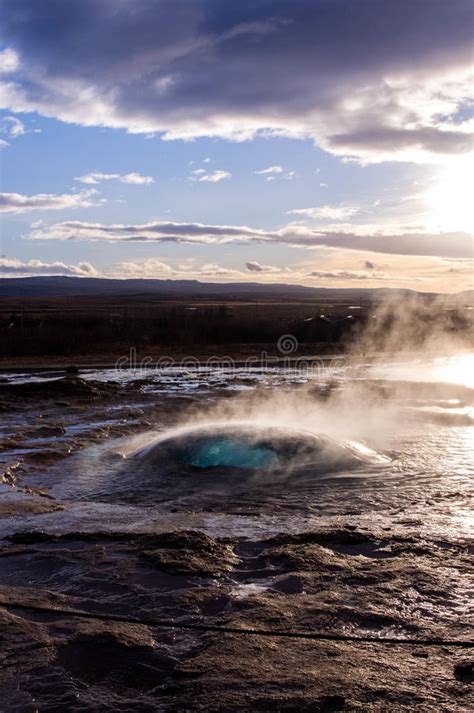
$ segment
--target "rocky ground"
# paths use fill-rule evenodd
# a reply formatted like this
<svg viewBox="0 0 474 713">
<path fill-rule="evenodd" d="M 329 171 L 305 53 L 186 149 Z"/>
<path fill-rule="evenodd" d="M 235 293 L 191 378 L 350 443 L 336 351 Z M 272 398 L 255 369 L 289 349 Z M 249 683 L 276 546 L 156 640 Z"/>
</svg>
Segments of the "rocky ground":
<svg viewBox="0 0 474 713">
<path fill-rule="evenodd" d="M 218 537 L 189 526 L 169 529 L 165 526 L 140 532 L 98 524 L 86 531 L 64 530 L 59 522 L 67 505 L 53 498 L 46 488 L 34 489 L 34 473 L 59 460 L 67 469 L 68 453 L 110 436 L 154 426 L 154 418 L 173 420 L 181 402 L 145 394 L 138 383 L 130 387 L 86 382 L 74 376 L 60 382 L 0 387 L 0 407 L 6 420 L 2 443 L 4 476 L 0 514 L 7 524 L 0 549 L 0 710 L 21 712 L 204 711 L 266 710 L 281 711 L 468 711 L 474 707 L 472 649 L 445 645 L 430 647 L 416 644 L 417 639 L 467 640 L 470 634 L 467 602 L 471 576 L 469 544 L 455 537 L 421 538 L 415 527 L 399 532 L 390 525 L 341 517 L 338 526 L 323 523 L 306 532 Z M 281 637 L 278 633 L 319 631 L 352 636 L 400 637 L 413 639 L 414 644 L 400 645 Z M 100 425 L 111 408 L 125 404 L 130 416 L 79 434 L 70 427 L 85 410 Z M 193 624 L 273 631 L 269 636 L 187 629 L 185 625 Z M 175 628 L 107 620 L 109 614 L 177 623 Z M 28 609 L 29 604 L 46 609 L 72 609 L 103 614 L 103 620 Z"/>
<path fill-rule="evenodd" d="M 469 711 L 473 663 L 468 651 L 449 646 L 433 647 L 307 640 L 173 629 L 107 621 L 107 613 L 151 618 L 278 631 L 391 634 L 414 638 L 462 638 L 468 629 L 467 615 L 450 616 L 446 592 L 454 592 L 469 574 L 467 549 L 380 539 L 349 529 L 254 541 L 220 541 L 195 531 L 134 536 L 123 533 L 70 533 L 64 536 L 20 532 L 8 537 L 2 548 L 2 667 L 0 693 L 5 711 L 35 711 L 274 710 L 285 711 L 387 710 Z M 104 621 L 8 608 L 8 603 L 103 612 Z"/>
</svg>

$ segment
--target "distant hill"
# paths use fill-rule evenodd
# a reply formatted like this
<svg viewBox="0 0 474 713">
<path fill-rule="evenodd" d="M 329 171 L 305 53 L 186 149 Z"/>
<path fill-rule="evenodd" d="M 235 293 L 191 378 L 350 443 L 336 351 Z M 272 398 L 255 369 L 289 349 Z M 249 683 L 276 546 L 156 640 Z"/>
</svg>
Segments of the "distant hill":
<svg viewBox="0 0 474 713">
<path fill-rule="evenodd" d="M 0 279 L 0 297 L 42 297 L 105 296 L 109 297 L 140 296 L 155 296 L 161 298 L 197 297 L 249 299 L 253 297 L 284 299 L 367 299 L 376 295 L 412 293 L 410 290 L 396 290 L 357 288 L 356 289 L 318 288 L 288 284 L 238 283 L 206 283 L 195 280 L 121 279 L 87 278 L 62 276 L 40 277 L 8 278 Z"/>
<path fill-rule="evenodd" d="M 397 296 L 413 294 L 433 295 L 433 293 L 417 293 L 412 290 L 379 288 L 375 289 L 361 288 L 333 288 L 311 287 L 289 284 L 237 283 L 206 283 L 194 280 L 124 279 L 87 278 L 60 276 L 37 276 L 39 277 L 0 278 L 0 297 L 101 297 L 154 297 L 162 299 L 191 298 L 248 299 L 275 299 L 282 300 L 315 299 L 341 301 L 378 300 L 388 296 Z M 468 300 L 474 296 L 474 291 L 460 293 Z"/>
</svg>

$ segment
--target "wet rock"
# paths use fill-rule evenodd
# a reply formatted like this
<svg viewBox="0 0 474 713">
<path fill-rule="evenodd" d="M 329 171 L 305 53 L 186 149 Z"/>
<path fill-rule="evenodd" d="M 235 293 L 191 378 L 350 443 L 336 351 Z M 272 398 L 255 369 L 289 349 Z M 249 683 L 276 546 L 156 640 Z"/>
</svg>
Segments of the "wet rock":
<svg viewBox="0 0 474 713">
<path fill-rule="evenodd" d="M 31 623 L 14 614 L 0 608 L 0 685 L 21 672 L 26 671 L 50 660 L 54 654 L 50 641 L 43 626 Z"/>
<path fill-rule="evenodd" d="M 32 532 L 24 532 L 14 533 L 6 537 L 6 540 L 14 544 L 35 544 L 45 542 L 53 542 L 58 541 L 58 536 L 48 534 L 42 531 L 34 531 Z"/>
<path fill-rule="evenodd" d="M 29 453 L 26 457 L 28 461 L 39 465 L 46 466 L 51 464 L 66 457 L 71 451 L 69 447 L 65 446 L 63 448 L 49 449 L 44 449 Z"/>
<path fill-rule="evenodd" d="M 5 438 L 0 441 L 0 451 L 6 451 L 15 449 L 19 447 L 20 443 L 19 439 L 15 437 L 12 436 Z"/>
<path fill-rule="evenodd" d="M 0 476 L 0 482 L 10 485 L 14 485 L 16 483 L 19 473 L 21 467 L 21 463 L 17 462 L 7 467 Z"/>
<path fill-rule="evenodd" d="M 299 545 L 291 543 L 292 544 L 284 544 L 270 549 L 266 552 L 265 557 L 276 565 L 281 569 L 288 571 L 295 572 L 329 571 L 334 572 L 347 570 L 351 567 L 347 562 L 344 557 L 339 555 L 328 548 L 315 544 L 311 544 Z"/>
<path fill-rule="evenodd" d="M 428 658 L 428 652 L 422 649 L 417 649 L 412 651 L 412 656 L 416 657 L 417 658 Z"/>
<path fill-rule="evenodd" d="M 55 497 L 50 494 L 47 490 L 48 489 L 35 488 L 30 486 L 26 486 L 21 490 L 25 493 L 31 495 L 38 495 L 38 496 L 52 500 L 55 500 Z"/>
<path fill-rule="evenodd" d="M 304 580 L 300 577 L 293 575 L 288 576 L 279 578 L 274 581 L 271 586 L 271 589 L 280 592 L 287 594 L 301 594 L 304 590 Z"/>
<path fill-rule="evenodd" d="M 375 541 L 374 536 L 368 533 L 359 531 L 352 526 L 340 529 L 305 532 L 297 534 L 280 535 L 267 541 L 270 544 L 278 544 L 280 543 L 301 545 L 308 544 L 316 544 L 329 546 L 334 545 L 353 545 L 371 543 Z"/>
<path fill-rule="evenodd" d="M 462 660 L 454 665 L 454 674 L 457 679 L 464 682 L 474 682 L 474 660 Z"/>
<path fill-rule="evenodd" d="M 110 381 L 102 382 L 82 379 L 81 377 L 69 376 L 53 380 L 21 383 L 12 383 L 4 385 L 0 385 L 0 392 L 3 397 L 15 398 L 20 397 L 29 399 L 58 397 L 62 396 L 91 397 L 98 397 L 102 395 L 122 390 L 120 386 L 117 382 Z"/>
<path fill-rule="evenodd" d="M 64 510 L 64 506 L 59 503 L 36 499 L 29 498 L 24 498 L 13 500 L 5 500 L 0 503 L 0 517 L 18 517 L 24 515 L 37 515 Z"/>
<path fill-rule="evenodd" d="M 462 564 L 460 552 L 442 549 L 378 560 L 339 553 L 314 541 L 321 533 L 311 532 L 304 538 L 287 534 L 268 540 L 228 541 L 190 530 L 155 533 L 99 532 L 68 532 L 64 534 L 25 532 L 11 536 L 5 546 L 3 571 L 18 572 L 18 591 L 11 594 L 12 600 L 37 602 L 59 607 L 128 614 L 135 617 L 226 625 L 246 629 L 352 632 L 394 632 L 422 637 L 437 635 L 429 627 L 445 602 L 450 583 L 446 576 L 447 567 Z M 14 695 L 18 710 L 30 711 L 17 696 L 32 693 L 40 710 L 96 711 L 125 710 L 136 711 L 183 710 L 212 712 L 262 710 L 315 712 L 336 710 L 457 712 L 465 711 L 466 683 L 464 668 L 453 674 L 453 651 L 430 649 L 429 660 L 409 653 L 422 649 L 347 642 L 306 641 L 274 636 L 262 637 L 156 628 L 118 622 L 25 613 L 25 618 L 46 622 L 53 654 L 29 671 L 26 679 L 19 668 L 7 695 Z M 239 601 L 231 595 L 236 582 L 263 583 L 271 589 Z M 0 684 L 1 703 L 10 700 Z M 53 598 L 52 589 L 64 593 Z M 302 596 L 294 596 L 303 584 Z M 459 636 L 451 630 L 447 637 Z"/>
<path fill-rule="evenodd" d="M 176 661 L 174 658 L 158 651 L 151 646 L 138 645 L 112 633 L 92 633 L 78 635 L 59 648 L 55 663 L 63 668 L 74 677 L 85 683 L 107 685 L 118 690 L 129 688 L 145 691 L 156 687 L 175 670 Z"/>
<path fill-rule="evenodd" d="M 21 435 L 28 438 L 42 438 L 62 436 L 66 433 L 66 429 L 62 425 L 54 424 L 45 424 L 36 428 L 30 429 L 23 431 Z"/>
<path fill-rule="evenodd" d="M 346 705 L 346 700 L 344 696 L 340 695 L 328 695 L 330 696 L 325 696 L 318 701 L 320 708 L 321 713 L 328 713 L 332 711 L 340 711 L 345 709 Z"/>
<path fill-rule="evenodd" d="M 66 367 L 65 372 L 66 374 L 71 375 L 76 375 L 80 373 L 80 371 L 78 367 L 74 365 L 69 365 L 71 366 Z"/>
<path fill-rule="evenodd" d="M 202 533 L 190 531 L 175 533 L 165 533 L 154 538 L 153 547 L 145 550 L 140 554 L 141 560 L 152 566 L 171 573 L 204 576 L 211 576 L 231 570 L 237 559 L 230 545 L 216 540 Z"/>
</svg>

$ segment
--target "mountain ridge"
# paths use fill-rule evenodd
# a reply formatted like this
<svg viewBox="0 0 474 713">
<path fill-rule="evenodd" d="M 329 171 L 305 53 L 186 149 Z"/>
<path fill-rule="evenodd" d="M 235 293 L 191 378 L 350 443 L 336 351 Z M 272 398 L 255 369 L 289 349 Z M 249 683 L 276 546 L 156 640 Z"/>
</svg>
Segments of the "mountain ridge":
<svg viewBox="0 0 474 713">
<path fill-rule="evenodd" d="M 311 287 L 297 284 L 248 282 L 218 283 L 201 282 L 197 280 L 182 280 L 139 278 L 125 279 L 67 276 L 30 276 L 26 277 L 0 278 L 0 297 L 100 297 L 153 296 L 166 298 L 181 297 L 251 297 L 277 297 L 290 299 L 301 298 L 343 297 L 361 299 L 401 295 L 419 295 L 429 297 L 439 293 L 423 292 L 402 288 L 343 288 Z M 474 290 L 466 290 L 455 294 L 474 297 Z"/>
</svg>

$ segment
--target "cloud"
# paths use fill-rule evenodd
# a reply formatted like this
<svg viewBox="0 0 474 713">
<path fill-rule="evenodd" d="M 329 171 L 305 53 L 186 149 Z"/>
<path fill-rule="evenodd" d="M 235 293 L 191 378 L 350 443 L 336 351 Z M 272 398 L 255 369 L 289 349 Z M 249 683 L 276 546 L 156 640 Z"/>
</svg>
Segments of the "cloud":
<svg viewBox="0 0 474 713">
<path fill-rule="evenodd" d="M 276 165 L 263 169 L 254 171 L 254 173 L 258 175 L 271 174 L 279 174 L 283 173 L 283 169 L 280 165 Z"/>
<path fill-rule="evenodd" d="M 138 173 L 134 172 L 122 175 L 120 174 L 110 174 L 99 172 L 92 172 L 83 176 L 74 177 L 76 181 L 86 184 L 98 184 L 104 181 L 116 181 L 127 184 L 138 185 L 147 185 L 155 182 L 153 177 L 149 176 L 144 176 Z"/>
<path fill-rule="evenodd" d="M 38 275 L 58 275 L 81 276 L 87 276 L 92 277 L 98 274 L 94 267 L 90 263 L 82 262 L 76 265 L 68 265 L 62 262 L 44 263 L 39 260 L 32 260 L 25 262 L 16 259 L 0 258 L 0 275 L 3 277 L 33 276 Z"/>
<path fill-rule="evenodd" d="M 263 272 L 265 267 L 261 266 L 258 262 L 247 261 L 249 262 L 246 262 L 246 268 L 248 271 L 255 272 Z"/>
<path fill-rule="evenodd" d="M 172 242 L 201 243 L 205 244 L 248 241 L 254 239 L 267 240 L 271 234 L 244 226 L 208 225 L 197 223 L 182 223 L 162 221 L 140 224 L 116 224 L 108 225 L 79 221 L 68 221 L 49 225 L 42 225 L 34 228 L 29 236 L 30 239 L 51 240 L 76 240 L 122 242 Z"/>
<path fill-rule="evenodd" d="M 284 172 L 283 166 L 278 165 L 274 165 L 276 166 L 271 166 L 265 169 L 253 171 L 257 175 L 262 175 L 266 176 L 266 181 L 273 181 L 277 178 L 284 178 L 288 180 L 292 180 L 296 175 L 295 171 Z"/>
<path fill-rule="evenodd" d="M 311 139 L 328 152 L 365 163 L 389 160 L 431 161 L 468 151 L 470 125 L 463 117 L 471 92 L 472 0 L 383 0 L 312 0 L 233 3 L 232 12 L 223 0 L 114 2 L 107 0 L 82 0 L 66 11 L 61 3 L 32 0 L 1 0 L 3 49 L 0 53 L 0 106 L 11 112 L 34 112 L 75 124 L 121 128 L 133 133 L 159 134 L 166 140 L 218 137 L 239 141 L 261 136 Z M 55 42 L 44 28 L 54 28 Z"/>
<path fill-rule="evenodd" d="M 387 274 L 380 272 L 375 273 L 362 271 L 340 270 L 323 271 L 317 270 L 309 273 L 310 277 L 321 279 L 340 280 L 393 280 L 393 277 Z"/>
<path fill-rule="evenodd" d="M 373 154 L 388 159 L 394 154 L 400 151 L 404 152 L 400 158 L 404 155 L 409 158 L 411 154 L 421 153 L 431 154 L 434 159 L 436 155 L 465 154 L 471 152 L 473 137 L 471 132 L 460 130 L 450 130 L 446 128 L 429 126 L 415 129 L 369 126 L 365 129 L 333 135 L 330 140 L 330 145 L 334 152 L 357 156 L 360 150 L 368 149 Z M 369 155 L 366 160 L 371 160 Z"/>
<path fill-rule="evenodd" d="M 88 207 L 99 205 L 99 201 L 95 198 L 96 190 L 85 190 L 78 193 L 72 194 L 45 194 L 25 195 L 17 193 L 0 193 L 0 213 L 22 213 L 37 210 L 56 210 L 73 208 Z"/>
<path fill-rule="evenodd" d="M 349 218 L 360 212 L 360 208 L 347 206 L 334 206 L 324 205 L 326 206 L 291 210 L 286 212 L 287 214 L 300 215 L 315 219 L 333 220 L 340 221 Z"/>
<path fill-rule="evenodd" d="M 372 227 L 372 233 L 359 231 L 369 230 L 371 226 L 323 226 L 316 229 L 296 224 L 290 224 L 274 231 L 267 231 L 246 226 L 216 225 L 159 221 L 140 224 L 106 224 L 77 221 L 68 221 L 54 224 L 34 226 L 28 237 L 33 240 L 81 240 L 91 241 L 159 243 L 167 242 L 180 243 L 223 244 L 231 242 L 245 244 L 249 243 L 284 244 L 295 247 L 310 249 L 319 247 L 400 255 L 436 256 L 445 257 L 473 258 L 473 236 L 462 232 L 438 233 L 404 232 L 382 233 Z"/>
<path fill-rule="evenodd" d="M 140 261 L 124 261 L 119 263 L 114 267 L 113 272 L 118 274 L 122 277 L 139 278 L 152 278 L 156 277 L 171 278 L 174 273 L 173 269 L 165 263 L 157 259 L 151 258 Z"/>
<path fill-rule="evenodd" d="M 327 280 L 336 282 L 369 280 L 384 281 L 394 279 L 389 275 L 381 272 L 375 273 L 352 270 L 315 270 L 309 273 L 300 267 L 282 269 L 271 266 L 264 266 L 252 261 L 247 262 L 245 271 L 227 267 L 214 263 L 207 263 L 200 265 L 184 265 L 173 267 L 156 258 L 149 258 L 142 260 L 129 260 L 118 263 L 112 267 L 107 276 L 111 277 L 130 278 L 185 279 L 209 280 L 214 281 L 219 280 L 248 281 L 250 271 L 258 277 L 258 281 L 275 281 L 275 275 L 279 275 L 279 281 L 297 283 L 313 282 L 315 280 Z"/>
<path fill-rule="evenodd" d="M 16 52 L 10 48 L 7 48 L 0 51 L 0 74 L 9 74 L 13 72 L 18 69 L 19 65 L 19 60 L 18 56 Z"/>
<path fill-rule="evenodd" d="M 205 174 L 200 176 L 198 180 L 200 182 L 210 182 L 215 183 L 230 178 L 232 174 L 226 171 L 221 170 L 217 170 L 209 174 Z"/>
<path fill-rule="evenodd" d="M 343 257 L 339 254 L 333 259 L 324 254 L 324 269 L 319 267 L 321 255 L 316 255 L 317 264 L 312 264 L 306 259 L 298 263 L 280 268 L 249 261 L 253 268 L 237 269 L 216 263 L 197 264 L 194 258 L 181 265 L 171 265 L 156 257 L 135 260 L 131 259 L 115 263 L 107 262 L 107 267 L 100 270 L 87 262 L 69 264 L 59 261 L 49 263 L 38 260 L 23 261 L 18 259 L 0 258 L 0 277 L 21 277 L 45 275 L 60 275 L 84 277 L 128 278 L 150 278 L 172 280 L 199 280 L 207 282 L 248 282 L 250 272 L 252 282 L 318 285 L 344 287 L 364 285 L 375 286 L 382 282 L 385 287 L 412 287 L 419 284 L 425 289 L 436 291 L 456 291 L 469 288 L 472 274 L 472 264 L 469 260 L 431 258 L 415 259 L 411 258 L 387 257 L 388 271 L 374 270 L 360 270 L 355 267 L 354 255 L 347 251 Z M 341 258 L 344 264 L 341 269 Z"/>
<path fill-rule="evenodd" d="M 245 265 L 247 270 L 251 272 L 264 273 L 276 273 L 281 272 L 281 269 L 273 266 L 267 265 L 262 265 L 255 261 L 247 261 Z"/>
<path fill-rule="evenodd" d="M 222 170 L 217 170 L 210 172 L 206 169 L 202 168 L 198 168 L 191 171 L 191 175 L 189 176 L 188 180 L 192 181 L 205 182 L 215 183 L 231 178 L 232 174 L 229 172 Z M 211 160 L 204 159 L 203 163 L 210 163 Z M 195 162 L 189 162 L 192 164 Z"/>
<path fill-rule="evenodd" d="M 17 118 L 12 116 L 5 116 L 0 119 L 0 133 L 4 134 L 11 138 L 15 138 L 26 133 L 25 127 L 23 123 Z"/>
<path fill-rule="evenodd" d="M 135 172 L 134 172 L 120 176 L 118 180 L 123 183 L 135 185 L 144 185 L 151 184 L 155 182 L 153 177 L 148 176 L 144 176 Z"/>
<path fill-rule="evenodd" d="M 124 278 L 132 278 L 183 279 L 188 280 L 203 279 L 212 281 L 229 279 L 242 281 L 246 279 L 246 275 L 241 271 L 226 267 L 213 263 L 207 263 L 200 266 L 189 265 L 185 266 L 173 267 L 155 258 L 149 258 L 142 260 L 132 260 L 121 262 L 115 265 L 109 273 L 108 276 Z"/>
</svg>

